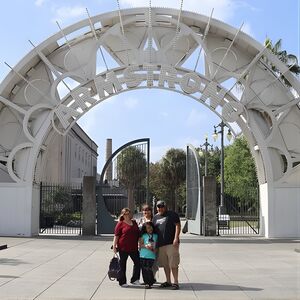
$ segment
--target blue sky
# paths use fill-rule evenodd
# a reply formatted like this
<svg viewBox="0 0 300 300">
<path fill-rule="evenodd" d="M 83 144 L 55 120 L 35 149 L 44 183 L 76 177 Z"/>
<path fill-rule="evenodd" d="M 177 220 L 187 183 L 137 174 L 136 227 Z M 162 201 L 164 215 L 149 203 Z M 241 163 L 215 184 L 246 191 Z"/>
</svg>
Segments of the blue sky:
<svg viewBox="0 0 300 300">
<path fill-rule="evenodd" d="M 179 94 L 160 90 L 140 90 L 125 93 L 113 97 L 94 108 L 80 119 L 79 123 L 99 146 L 99 172 L 104 162 L 105 144 L 106 138 L 113 138 L 113 150 L 131 140 L 144 137 L 151 137 L 151 160 L 156 161 L 171 147 L 181 148 L 185 149 L 187 142 L 196 146 L 203 143 L 205 134 L 208 134 L 210 143 L 213 126 L 220 122 L 217 116 L 202 105 L 190 99 Z M 86 1 L 74 0 L 11 0 L 9 1 L 1 1 L 0 20 L 0 35 L 2 40 L 0 50 L 0 81 L 8 74 L 9 70 L 3 63 L 6 62 L 13 66 L 33 48 L 28 41 L 29 38 L 34 44 L 38 44 L 58 31 L 56 20 L 64 27 L 87 17 L 85 8 L 87 7 L 91 16 L 117 9 L 117 0 L 90 0 Z M 243 31 L 262 43 L 267 35 L 274 41 L 283 38 L 283 48 L 299 57 L 300 51 L 300 35 L 299 30 L 300 0 L 289 0 L 284 2 L 268 0 L 184 0 L 183 9 L 197 12 L 201 14 L 209 15 L 214 7 L 214 13 L 213 17 L 221 20 L 237 28 L 244 22 Z M 140 6 L 147 6 L 150 1 L 138 0 L 120 0 L 121 8 Z M 180 7 L 180 0 L 168 0 L 160 1 L 152 0 L 152 6 L 159 6 L 162 2 L 165 7 Z M 213 144 L 219 146 L 220 140 Z"/>
</svg>

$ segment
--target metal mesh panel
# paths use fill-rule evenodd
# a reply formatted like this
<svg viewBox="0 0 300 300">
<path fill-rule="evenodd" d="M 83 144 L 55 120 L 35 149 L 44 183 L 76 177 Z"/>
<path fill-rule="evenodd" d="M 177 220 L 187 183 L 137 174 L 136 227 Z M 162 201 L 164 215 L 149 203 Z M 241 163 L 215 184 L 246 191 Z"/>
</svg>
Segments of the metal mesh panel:
<svg viewBox="0 0 300 300">
<path fill-rule="evenodd" d="M 80 235 L 82 228 L 82 185 L 60 185 L 41 183 L 40 186 L 40 234 L 52 234 L 63 235 L 65 234 Z"/>
<path fill-rule="evenodd" d="M 200 199 L 198 199 L 201 186 L 200 185 L 201 180 L 200 180 L 198 172 L 199 172 L 200 168 L 199 166 L 197 167 L 198 162 L 196 156 L 196 154 L 188 145 L 187 150 L 187 154 L 186 177 L 186 188 L 187 186 L 186 199 L 187 206 L 186 217 L 189 219 L 195 220 L 196 216 L 196 214 Z"/>
<path fill-rule="evenodd" d="M 102 191 L 105 205 L 107 209 L 114 218 L 118 218 L 117 217 L 120 213 L 121 209 L 128 206 L 127 191 L 127 189 L 123 187 L 116 187 L 107 185 L 103 185 L 102 187 Z"/>
<path fill-rule="evenodd" d="M 218 216 L 218 230 L 220 235 L 254 235 L 259 234 L 259 230 L 260 226 L 259 221 L 259 189 L 258 184 L 253 186 L 249 185 L 245 186 L 240 185 L 239 188 L 244 191 L 243 196 L 233 196 L 229 194 L 226 188 L 226 183 L 225 185 L 225 196 L 224 200 L 225 212 L 224 214 Z"/>
<path fill-rule="evenodd" d="M 149 145 L 147 141 L 142 143 L 134 144 L 130 144 L 119 152 L 112 160 L 111 165 L 112 174 L 111 175 L 112 180 L 104 180 L 102 187 L 102 194 L 106 208 L 110 214 L 114 217 L 118 216 L 122 208 L 127 207 L 128 205 L 128 185 L 132 184 L 131 190 L 134 204 L 136 211 L 140 211 L 142 205 L 148 201 L 148 194 L 147 190 L 148 182 L 148 177 L 147 179 L 149 164 L 148 166 Z M 136 178 L 136 181 L 131 179 Z"/>
</svg>

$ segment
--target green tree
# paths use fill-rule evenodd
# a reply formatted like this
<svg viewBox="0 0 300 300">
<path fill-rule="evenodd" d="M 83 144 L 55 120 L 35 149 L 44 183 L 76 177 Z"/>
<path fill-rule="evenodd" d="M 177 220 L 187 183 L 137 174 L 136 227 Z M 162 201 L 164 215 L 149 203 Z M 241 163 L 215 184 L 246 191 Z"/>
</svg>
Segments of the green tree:
<svg viewBox="0 0 300 300">
<path fill-rule="evenodd" d="M 255 164 L 246 140 L 244 137 L 241 137 L 236 139 L 232 145 L 226 147 L 225 152 L 224 170 L 225 188 L 225 194 L 229 195 L 232 197 L 239 199 L 240 203 L 246 204 L 250 207 L 256 203 L 257 191 L 257 185 L 258 187 L 257 178 Z"/>
<path fill-rule="evenodd" d="M 118 179 L 120 180 L 120 183 L 127 187 L 128 193 L 128 206 L 133 213 L 135 210 L 134 192 L 135 188 L 140 187 L 145 179 L 147 170 L 147 162 L 144 154 L 138 147 L 130 146 L 121 152 L 118 157 L 117 164 Z"/>
<path fill-rule="evenodd" d="M 160 164 L 161 180 L 165 187 L 169 192 L 170 197 L 168 197 L 168 204 L 173 210 L 178 211 L 177 206 L 178 208 L 178 202 L 177 204 L 178 196 L 177 198 L 180 185 L 185 182 L 186 176 L 186 154 L 182 149 L 177 149 L 171 148 L 173 149 L 168 150 L 166 154 L 162 159 Z"/>
<path fill-rule="evenodd" d="M 161 170 L 160 162 L 155 162 L 157 163 L 150 163 L 149 185 L 150 193 L 151 197 L 155 197 L 157 199 L 165 199 L 167 202 L 168 192 L 166 186 L 163 184 Z"/>
<path fill-rule="evenodd" d="M 157 162 L 155 163 L 151 163 L 150 166 L 150 173 L 149 177 L 150 177 L 149 182 L 150 196 L 152 200 L 154 196 L 156 200 L 164 200 L 168 203 L 170 203 L 170 191 L 166 185 L 164 183 L 161 166 L 161 162 Z"/>
<path fill-rule="evenodd" d="M 177 197 L 178 213 L 179 213 L 183 216 L 185 216 L 186 211 L 184 207 L 186 204 L 186 183 L 184 180 L 179 186 L 177 189 Z"/>
</svg>

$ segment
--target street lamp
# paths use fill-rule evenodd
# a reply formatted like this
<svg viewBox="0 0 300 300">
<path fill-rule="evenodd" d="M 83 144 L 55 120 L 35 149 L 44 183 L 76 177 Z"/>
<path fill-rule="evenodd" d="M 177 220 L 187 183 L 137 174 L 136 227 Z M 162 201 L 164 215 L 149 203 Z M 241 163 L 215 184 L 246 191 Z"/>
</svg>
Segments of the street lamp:
<svg viewBox="0 0 300 300">
<path fill-rule="evenodd" d="M 204 151 L 205 163 L 205 176 L 209 175 L 208 174 L 208 163 L 207 159 L 208 147 L 209 146 L 211 147 L 211 151 L 213 151 L 213 145 L 209 143 L 208 142 L 208 137 L 206 134 L 205 139 L 205 144 L 204 142 L 201 146 L 200 144 L 200 151 L 202 151 L 202 147 L 204 147 Z"/>
<path fill-rule="evenodd" d="M 218 125 L 214 126 L 214 134 L 212 135 L 215 143 L 218 137 L 218 133 L 221 133 L 221 193 L 219 211 L 219 215 L 223 214 L 225 213 L 224 198 L 224 127 L 228 127 L 222 120 Z M 230 129 L 228 129 L 227 138 L 229 142 L 232 138 L 232 134 Z M 220 131 L 217 131 L 218 126 L 220 129 Z"/>
</svg>

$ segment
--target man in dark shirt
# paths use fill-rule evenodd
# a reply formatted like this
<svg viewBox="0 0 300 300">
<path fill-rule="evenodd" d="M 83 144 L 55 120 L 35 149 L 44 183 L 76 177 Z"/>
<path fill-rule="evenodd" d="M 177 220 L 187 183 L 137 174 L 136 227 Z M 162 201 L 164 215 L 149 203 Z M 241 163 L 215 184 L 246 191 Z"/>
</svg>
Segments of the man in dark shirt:
<svg viewBox="0 0 300 300">
<path fill-rule="evenodd" d="M 158 260 L 159 266 L 163 267 L 165 272 L 166 278 L 166 282 L 162 283 L 161 288 L 170 287 L 174 289 L 179 289 L 178 280 L 178 268 L 180 260 L 179 249 L 179 235 L 181 230 L 180 219 L 177 213 L 172 211 L 168 210 L 164 201 L 157 201 L 157 209 L 158 213 L 153 217 L 153 222 L 156 231 L 158 235 L 158 245 L 159 249 L 158 256 Z M 171 283 L 171 271 L 174 278 L 174 284 Z"/>
</svg>

